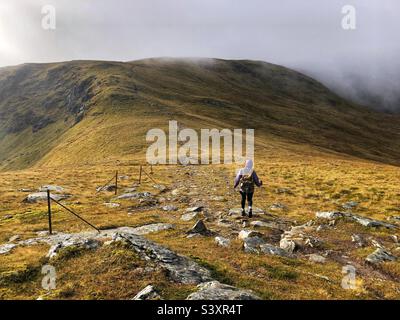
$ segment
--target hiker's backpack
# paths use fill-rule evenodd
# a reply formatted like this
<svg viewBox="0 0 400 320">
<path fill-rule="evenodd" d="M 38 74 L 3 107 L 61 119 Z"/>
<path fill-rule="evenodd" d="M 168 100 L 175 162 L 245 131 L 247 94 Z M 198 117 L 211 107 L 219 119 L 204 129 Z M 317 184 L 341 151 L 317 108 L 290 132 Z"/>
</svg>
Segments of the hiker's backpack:
<svg viewBox="0 0 400 320">
<path fill-rule="evenodd" d="M 241 191 L 247 193 L 253 193 L 254 191 L 254 186 L 253 173 L 249 174 L 251 175 L 243 175 L 241 179 L 240 188 Z"/>
</svg>

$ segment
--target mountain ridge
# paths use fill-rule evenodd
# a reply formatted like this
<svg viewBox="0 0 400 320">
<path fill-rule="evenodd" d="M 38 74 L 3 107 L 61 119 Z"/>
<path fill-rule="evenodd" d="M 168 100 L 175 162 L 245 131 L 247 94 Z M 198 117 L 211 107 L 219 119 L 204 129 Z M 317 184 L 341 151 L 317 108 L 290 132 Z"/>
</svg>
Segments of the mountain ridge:
<svg viewBox="0 0 400 320">
<path fill-rule="evenodd" d="M 198 129 L 211 123 L 223 122 L 224 127 L 255 128 L 260 142 L 275 138 L 291 144 L 307 145 L 362 158 L 399 165 L 400 143 L 395 139 L 400 133 L 400 117 L 374 112 L 341 98 L 319 82 L 299 72 L 280 66 L 260 61 L 187 58 L 149 58 L 130 62 L 90 61 L 81 60 L 41 64 L 28 64 L 0 69 L 0 167 L 5 170 L 25 168 L 40 164 L 56 164 L 100 161 L 105 158 L 142 157 L 146 146 L 145 133 L 151 128 L 168 126 L 168 120 L 179 120 L 183 125 Z M 203 119 L 202 124 L 195 120 L 195 115 Z M 63 147 L 67 155 L 57 154 Z"/>
</svg>

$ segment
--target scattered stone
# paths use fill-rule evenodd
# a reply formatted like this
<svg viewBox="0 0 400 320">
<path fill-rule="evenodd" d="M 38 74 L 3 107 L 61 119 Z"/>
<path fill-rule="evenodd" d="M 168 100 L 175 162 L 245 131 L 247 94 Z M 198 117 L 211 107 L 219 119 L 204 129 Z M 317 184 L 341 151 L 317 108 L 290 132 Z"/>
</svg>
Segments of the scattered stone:
<svg viewBox="0 0 400 320">
<path fill-rule="evenodd" d="M 139 192 L 135 193 L 126 193 L 121 195 L 116 198 L 119 199 L 126 200 L 135 199 L 141 199 L 148 198 L 152 197 L 152 194 L 148 192 Z"/>
<path fill-rule="evenodd" d="M 161 208 L 163 209 L 161 210 L 166 211 L 177 211 L 178 209 L 179 208 L 173 205 L 167 205 Z"/>
<path fill-rule="evenodd" d="M 149 285 L 146 287 L 137 294 L 132 300 L 157 300 L 161 299 L 160 295 L 158 293 L 152 285 Z"/>
<path fill-rule="evenodd" d="M 216 242 L 218 246 L 225 247 L 229 247 L 230 245 L 230 240 L 226 238 L 220 236 L 216 236 L 218 237 L 215 237 L 215 242 Z"/>
<path fill-rule="evenodd" d="M 151 224 L 133 228 L 130 230 L 127 231 L 131 233 L 131 234 L 142 235 L 146 235 L 146 234 L 158 232 L 173 229 L 174 227 L 174 225 L 165 223 L 158 223 L 156 224 Z M 123 231 L 125 229 L 119 229 Z"/>
<path fill-rule="evenodd" d="M 20 239 L 20 235 L 15 235 L 9 238 L 9 242 L 14 242 Z"/>
<path fill-rule="evenodd" d="M 377 247 L 375 248 L 380 248 L 385 249 L 385 247 L 380 243 L 376 240 L 375 239 L 371 239 L 371 242 L 372 246 Z"/>
<path fill-rule="evenodd" d="M 229 216 L 236 215 L 241 215 L 242 213 L 242 209 L 240 208 L 233 208 L 235 209 L 230 209 L 228 213 Z"/>
<path fill-rule="evenodd" d="M 39 192 L 47 192 L 47 190 L 51 191 L 52 192 L 63 192 L 64 190 L 64 188 L 60 186 L 52 185 L 44 185 L 39 188 Z"/>
<path fill-rule="evenodd" d="M 350 218 L 351 218 L 358 223 L 366 227 L 384 227 L 390 229 L 398 228 L 396 226 L 391 224 L 380 221 L 367 218 L 355 215 L 351 215 Z"/>
<path fill-rule="evenodd" d="M 115 208 L 120 207 L 120 204 L 118 203 L 104 203 L 105 206 L 109 208 Z"/>
<path fill-rule="evenodd" d="M 396 257 L 394 256 L 389 252 L 384 249 L 380 248 L 378 248 L 371 254 L 367 256 L 366 261 L 373 264 L 377 264 L 382 262 L 385 261 L 395 261 L 396 259 Z"/>
<path fill-rule="evenodd" d="M 232 286 L 223 284 L 217 281 L 212 281 L 198 285 L 198 291 L 189 295 L 186 300 L 259 300 L 261 299 L 251 291 L 247 290 L 242 290 Z"/>
<path fill-rule="evenodd" d="M 11 215 L 4 215 L 2 219 L 3 220 L 8 220 L 13 218 L 13 216 Z"/>
<path fill-rule="evenodd" d="M 252 230 L 241 230 L 238 236 L 239 239 L 241 240 L 245 240 L 247 238 L 256 237 L 260 237 L 263 235 L 258 232 L 256 232 Z"/>
<path fill-rule="evenodd" d="M 257 236 L 253 236 L 255 237 L 249 237 L 244 239 L 243 242 L 243 247 L 245 252 L 248 253 L 259 253 L 260 249 L 260 245 L 265 244 L 265 241 L 261 238 Z"/>
<path fill-rule="evenodd" d="M 261 221 L 252 221 L 250 224 L 255 228 L 268 228 L 277 229 L 277 227 L 276 223 L 267 222 Z"/>
<path fill-rule="evenodd" d="M 341 218 L 345 215 L 344 214 L 340 212 L 336 212 L 333 211 L 329 212 L 317 212 L 316 214 L 316 218 L 322 219 L 326 219 L 331 220 Z"/>
<path fill-rule="evenodd" d="M 40 192 L 36 193 L 30 194 L 22 201 L 25 203 L 36 203 L 40 201 L 47 201 L 47 192 Z M 71 196 L 72 195 L 62 194 L 51 194 L 51 196 L 54 200 L 59 201 L 70 198 Z"/>
<path fill-rule="evenodd" d="M 108 185 L 106 186 L 101 186 L 97 188 L 96 189 L 97 192 L 103 192 L 101 191 L 108 192 L 115 192 L 116 188 L 116 185 Z"/>
<path fill-rule="evenodd" d="M 261 244 L 260 247 L 261 252 L 265 254 L 272 255 L 274 255 L 284 257 L 289 257 L 289 252 L 281 248 L 268 244 Z"/>
<path fill-rule="evenodd" d="M 182 191 L 182 189 L 175 189 L 171 191 L 171 195 L 176 196 L 178 196 Z"/>
<path fill-rule="evenodd" d="M 119 178 L 119 180 L 129 180 L 130 177 L 126 175 L 121 175 L 117 178 Z"/>
<path fill-rule="evenodd" d="M 200 212 L 204 209 L 203 208 L 202 206 L 197 206 L 199 207 L 194 207 L 188 208 L 185 210 L 187 213 Z"/>
<path fill-rule="evenodd" d="M 351 237 L 352 242 L 356 244 L 357 247 L 364 247 L 366 243 L 365 242 L 365 241 L 362 236 L 355 234 L 354 233 Z"/>
<path fill-rule="evenodd" d="M 250 225 L 249 221 L 247 220 L 243 220 L 242 224 L 242 228 L 248 228 Z"/>
<path fill-rule="evenodd" d="M 399 240 L 397 235 L 391 235 L 390 237 L 394 243 L 397 243 L 395 244 L 399 243 Z"/>
<path fill-rule="evenodd" d="M 287 206 L 281 203 L 276 203 L 272 204 L 269 208 L 271 210 L 286 210 L 288 209 Z"/>
<path fill-rule="evenodd" d="M 81 248 L 89 250 L 90 249 L 94 249 L 98 248 L 101 244 L 98 240 L 88 238 L 90 239 L 72 239 L 52 245 L 47 255 L 48 258 L 54 258 L 58 254 L 60 250 L 69 247 L 74 247 Z"/>
<path fill-rule="evenodd" d="M 194 219 L 198 217 L 199 213 L 198 212 L 194 212 L 192 213 L 188 213 L 181 216 L 181 220 L 185 221 L 189 221 Z"/>
<path fill-rule="evenodd" d="M 316 263 L 324 264 L 326 262 L 326 258 L 323 256 L 316 254 L 310 254 L 306 257 L 308 257 L 309 261 Z"/>
<path fill-rule="evenodd" d="M 196 223 L 192 228 L 192 229 L 187 232 L 190 234 L 205 234 L 209 231 L 203 221 L 204 220 L 200 220 L 196 222 Z"/>
<path fill-rule="evenodd" d="M 222 202 L 226 201 L 226 199 L 222 196 L 215 196 L 211 198 L 211 201 Z"/>
<path fill-rule="evenodd" d="M 159 184 L 155 184 L 154 186 L 153 184 L 153 188 L 154 188 L 160 191 L 161 192 L 165 192 L 167 189 L 168 188 L 164 185 Z"/>
<path fill-rule="evenodd" d="M 293 193 L 290 188 L 277 188 L 276 190 L 275 188 L 275 193 L 280 194 L 285 194 L 292 195 Z"/>
<path fill-rule="evenodd" d="M 125 195 L 127 193 L 132 193 L 136 192 L 137 188 L 136 190 L 136 187 L 133 187 L 129 188 L 125 188 L 124 191 Z"/>
<path fill-rule="evenodd" d="M 351 210 L 355 208 L 359 205 L 359 203 L 355 201 L 352 201 L 348 202 L 342 205 L 342 208 L 346 210 Z"/>
<path fill-rule="evenodd" d="M 10 244 L 6 244 L 0 245 L 0 255 L 8 253 L 18 245 L 14 244 L 8 243 Z"/>
<path fill-rule="evenodd" d="M 30 193 L 36 191 L 33 189 L 23 188 L 18 190 L 21 192 L 26 193 Z"/>
<path fill-rule="evenodd" d="M 281 239 L 279 244 L 281 249 L 282 249 L 289 253 L 293 253 L 296 248 L 296 243 L 294 241 L 293 241 L 285 238 Z"/>
</svg>

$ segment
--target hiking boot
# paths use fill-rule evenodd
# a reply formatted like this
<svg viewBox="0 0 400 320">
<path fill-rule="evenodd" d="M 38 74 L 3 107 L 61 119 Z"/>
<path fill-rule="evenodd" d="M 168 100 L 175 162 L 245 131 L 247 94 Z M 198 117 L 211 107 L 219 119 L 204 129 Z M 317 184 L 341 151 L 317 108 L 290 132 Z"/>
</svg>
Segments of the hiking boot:
<svg viewBox="0 0 400 320">
<path fill-rule="evenodd" d="M 253 213 L 252 215 L 252 210 L 250 210 L 248 215 L 250 219 L 251 217 L 252 219 Z"/>
<path fill-rule="evenodd" d="M 246 213 L 244 209 L 243 208 L 241 213 L 242 217 L 246 216 Z"/>
</svg>

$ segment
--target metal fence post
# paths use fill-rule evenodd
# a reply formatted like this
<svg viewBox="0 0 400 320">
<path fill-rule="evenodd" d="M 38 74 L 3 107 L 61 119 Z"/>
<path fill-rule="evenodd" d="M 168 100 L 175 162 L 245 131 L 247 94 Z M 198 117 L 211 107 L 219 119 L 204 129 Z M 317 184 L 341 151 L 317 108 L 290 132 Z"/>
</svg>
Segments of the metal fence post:
<svg viewBox="0 0 400 320">
<path fill-rule="evenodd" d="M 118 171 L 116 171 L 115 182 L 115 195 L 119 194 L 118 193 Z"/>
<path fill-rule="evenodd" d="M 49 234 L 52 235 L 52 220 L 51 213 L 52 215 L 51 210 L 51 201 L 50 190 L 47 190 L 47 194 L 48 208 L 48 216 L 49 230 Z"/>
</svg>

